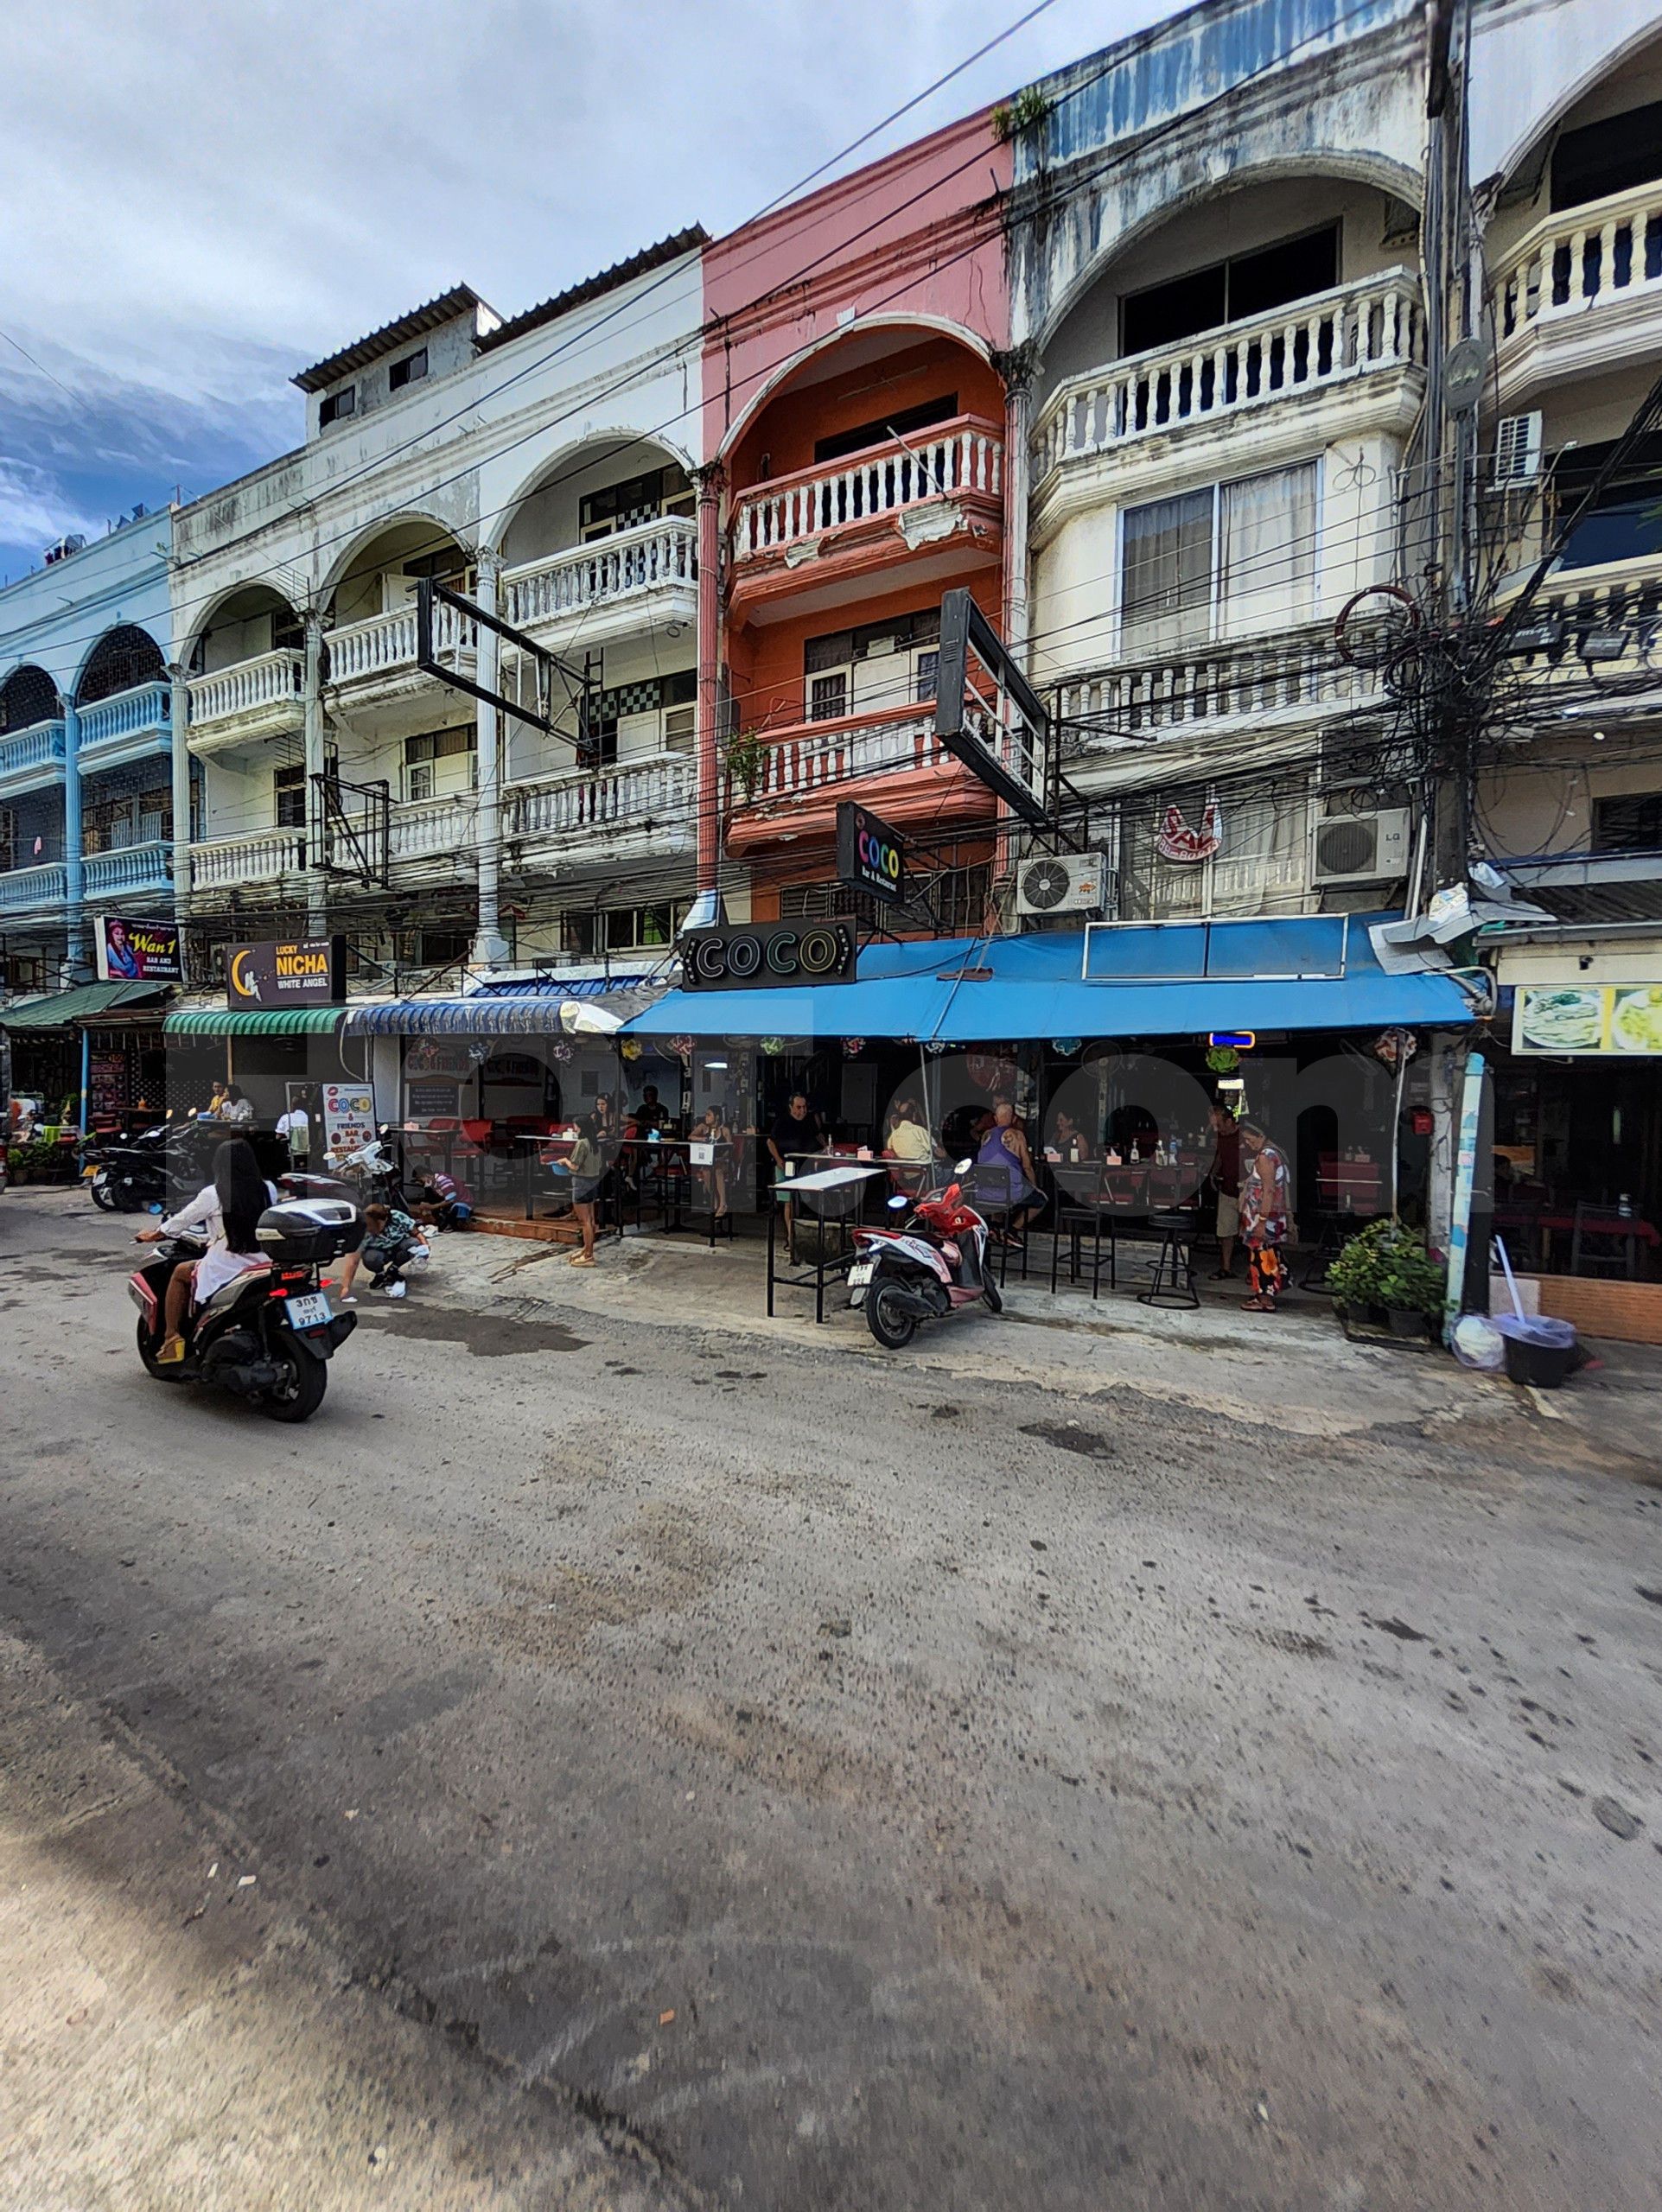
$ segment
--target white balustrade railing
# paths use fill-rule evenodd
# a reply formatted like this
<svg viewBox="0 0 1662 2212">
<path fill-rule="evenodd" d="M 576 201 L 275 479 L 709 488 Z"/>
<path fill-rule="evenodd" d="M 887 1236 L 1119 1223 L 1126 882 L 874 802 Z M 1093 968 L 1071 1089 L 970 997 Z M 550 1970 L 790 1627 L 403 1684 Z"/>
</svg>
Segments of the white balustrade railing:
<svg viewBox="0 0 1662 2212">
<path fill-rule="evenodd" d="M 152 841 L 87 855 L 84 862 L 84 893 L 86 897 L 110 895 L 156 887 L 172 880 L 172 846 L 166 842 Z"/>
<path fill-rule="evenodd" d="M 0 737 L 0 780 L 35 770 L 60 767 L 65 760 L 65 723 L 60 719 L 32 726 L 14 734 Z"/>
<path fill-rule="evenodd" d="M 570 550 L 505 571 L 503 578 L 505 619 L 515 626 L 530 627 L 583 613 L 600 606 L 645 594 L 663 587 L 694 587 L 697 575 L 697 524 L 690 518 L 671 517 L 643 524 L 585 547 Z"/>
<path fill-rule="evenodd" d="M 1105 739 L 1246 717 L 1259 718 L 1308 709 L 1356 703 L 1373 692 L 1375 679 L 1343 664 L 1335 650 L 1331 626 L 1317 626 L 1277 637 L 1223 644 L 1114 665 L 1060 679 L 1054 688 L 1066 749 L 1092 742 L 1085 725 L 1099 725 Z"/>
<path fill-rule="evenodd" d="M 18 913 L 62 906 L 67 901 L 67 871 L 60 863 L 0 873 L 0 913 Z"/>
<path fill-rule="evenodd" d="M 1498 321 L 1502 340 L 1530 327 L 1585 313 L 1662 288 L 1662 181 L 1654 181 L 1547 218 L 1531 231 L 1502 270 L 1496 284 Z"/>
<path fill-rule="evenodd" d="M 208 889 L 272 881 L 300 872 L 304 867 L 305 836 L 300 830 L 283 829 L 192 843 L 191 851 L 192 889 Z"/>
<path fill-rule="evenodd" d="M 335 685 L 380 677 L 415 666 L 417 653 L 417 611 L 413 606 L 334 629 L 325 635 L 328 681 Z M 477 627 L 472 620 L 440 601 L 433 609 L 433 645 L 436 654 L 471 653 L 476 650 Z"/>
<path fill-rule="evenodd" d="M 1515 634 L 1509 663 L 1529 680 L 1564 684 L 1598 679 L 1652 676 L 1662 690 L 1662 557 L 1645 556 L 1632 560 L 1556 572 L 1546 580 Z M 1513 585 L 1499 594 L 1501 613 L 1516 591 Z"/>
<path fill-rule="evenodd" d="M 694 794 L 692 763 L 678 759 L 622 765 L 600 772 L 539 780 L 514 786 L 510 793 L 507 835 L 517 839 L 542 840 L 584 831 L 626 827 L 651 820 L 675 831 L 685 830 Z"/>
<path fill-rule="evenodd" d="M 392 809 L 388 833 L 388 856 L 394 863 L 430 859 L 436 855 L 456 856 L 473 850 L 476 841 L 477 798 L 472 791 L 399 804 Z"/>
<path fill-rule="evenodd" d="M 859 454 L 767 481 L 742 493 L 735 501 L 732 540 L 735 561 L 813 539 L 846 524 L 942 499 L 977 493 L 994 500 L 1002 496 L 1003 438 L 998 427 L 976 417 L 964 416 L 906 438 L 887 442 Z"/>
<path fill-rule="evenodd" d="M 293 649 L 281 649 L 191 679 L 188 687 L 190 723 L 192 728 L 256 713 L 286 701 L 299 701 L 303 687 L 304 655 Z"/>
<path fill-rule="evenodd" d="M 170 728 L 170 692 L 166 683 L 152 682 L 109 696 L 81 709 L 79 715 L 80 746 L 82 753 L 150 732 L 166 734 Z"/>
<path fill-rule="evenodd" d="M 1417 283 L 1407 270 L 1398 270 L 1309 297 L 1281 309 L 1109 364 L 1062 385 L 1046 406 L 1032 443 L 1035 481 L 1068 461 L 1192 423 L 1213 420 L 1296 393 L 1420 363 L 1423 359 L 1423 321 Z"/>
<path fill-rule="evenodd" d="M 916 767 L 941 766 L 951 759 L 934 735 L 935 710 L 933 706 L 852 721 L 799 726 L 781 733 L 761 732 L 766 742 L 760 753 L 758 773 L 748 790 L 735 781 L 733 803 L 760 803 L 815 791 L 858 776 L 901 772 Z"/>
</svg>

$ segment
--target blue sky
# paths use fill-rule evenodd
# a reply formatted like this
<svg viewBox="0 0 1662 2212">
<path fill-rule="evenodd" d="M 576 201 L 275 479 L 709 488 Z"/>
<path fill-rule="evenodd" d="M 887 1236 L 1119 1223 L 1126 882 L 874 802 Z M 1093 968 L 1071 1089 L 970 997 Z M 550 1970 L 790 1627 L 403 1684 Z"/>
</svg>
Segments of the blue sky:
<svg viewBox="0 0 1662 2212">
<path fill-rule="evenodd" d="M 695 219 L 717 232 L 741 221 L 1022 14 L 1034 0 L 59 0 L 11 13 L 0 100 L 8 180 L 0 225 L 0 580 L 22 575 L 64 531 L 98 532 L 124 509 L 201 493 L 298 442 L 303 423 L 293 372 L 461 279 L 509 315 Z M 883 150 L 1170 11 L 1155 0 L 1054 0 L 1041 15 L 860 156 Z"/>
</svg>

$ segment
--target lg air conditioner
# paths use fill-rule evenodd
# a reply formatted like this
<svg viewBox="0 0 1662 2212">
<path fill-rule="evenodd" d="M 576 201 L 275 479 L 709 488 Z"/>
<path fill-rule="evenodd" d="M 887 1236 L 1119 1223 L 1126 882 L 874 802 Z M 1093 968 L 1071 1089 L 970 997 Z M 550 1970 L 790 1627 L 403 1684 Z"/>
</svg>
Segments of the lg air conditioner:
<svg viewBox="0 0 1662 2212">
<path fill-rule="evenodd" d="M 1044 918 L 1066 914 L 1100 914 L 1107 902 L 1111 876 L 1106 855 L 1098 851 L 1083 855 L 1033 855 L 1022 861 L 1017 871 L 1016 905 L 1019 914 Z"/>
<path fill-rule="evenodd" d="M 1410 814 L 1408 809 L 1391 809 L 1370 813 L 1321 817 L 1315 823 L 1313 882 L 1319 887 L 1387 881 L 1407 874 L 1410 858 Z"/>
<path fill-rule="evenodd" d="M 1541 469 L 1543 416 L 1537 411 L 1500 417 L 1496 426 L 1493 482 L 1496 488 L 1503 490 L 1538 481 Z"/>
</svg>

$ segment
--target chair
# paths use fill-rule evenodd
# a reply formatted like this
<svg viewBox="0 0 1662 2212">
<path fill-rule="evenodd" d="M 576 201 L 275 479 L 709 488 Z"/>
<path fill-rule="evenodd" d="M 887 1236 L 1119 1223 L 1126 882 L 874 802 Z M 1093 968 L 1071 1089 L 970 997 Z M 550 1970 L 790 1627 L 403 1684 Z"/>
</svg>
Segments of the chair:
<svg viewBox="0 0 1662 2212">
<path fill-rule="evenodd" d="M 1065 1238 L 1070 1248 L 1069 1284 L 1078 1281 L 1082 1265 L 1082 1244 L 1087 1230 L 1092 1239 L 1092 1298 L 1099 1296 L 1102 1267 L 1103 1230 L 1107 1226 L 1110 1289 L 1117 1288 L 1117 1243 L 1114 1218 L 1104 1189 L 1104 1167 L 1099 1164 L 1081 1166 L 1055 1166 L 1052 1171 L 1056 1188 L 1051 1226 L 1051 1290 L 1054 1295 L 1057 1287 L 1060 1249 Z"/>
<path fill-rule="evenodd" d="M 1577 1201 L 1574 1210 L 1570 1274 L 1576 1275 L 1622 1275 L 1634 1281 L 1639 1274 L 1637 1222 L 1610 1207 L 1592 1206 Z"/>
<path fill-rule="evenodd" d="M 1159 1234 L 1161 1240 L 1148 1289 L 1137 1294 L 1138 1301 L 1149 1306 L 1176 1310 L 1197 1310 L 1202 1303 L 1196 1286 L 1192 1252 L 1194 1218 L 1190 1212 L 1174 1211 L 1149 1214 L 1149 1227 Z"/>
<path fill-rule="evenodd" d="M 1013 1169 L 999 1162 L 978 1162 L 965 1179 L 966 1195 L 988 1222 L 990 1230 L 1002 1230 L 1003 1241 L 998 1243 L 999 1280 L 1001 1289 L 1006 1283 L 1010 1249 L 1020 1249 L 1022 1281 L 1027 1280 L 1028 1235 L 1026 1227 L 1015 1225 L 1015 1213 L 1032 1210 L 1028 1198 L 1016 1199 Z"/>
</svg>

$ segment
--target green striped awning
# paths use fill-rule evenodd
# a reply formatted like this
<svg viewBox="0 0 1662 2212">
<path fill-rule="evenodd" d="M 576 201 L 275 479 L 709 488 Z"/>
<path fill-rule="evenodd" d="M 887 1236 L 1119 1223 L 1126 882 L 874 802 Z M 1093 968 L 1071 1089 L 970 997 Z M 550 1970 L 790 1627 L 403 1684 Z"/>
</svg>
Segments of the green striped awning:
<svg viewBox="0 0 1662 2212">
<path fill-rule="evenodd" d="M 162 1026 L 167 1037 L 265 1035 L 334 1034 L 340 1027 L 346 1012 L 342 1007 L 246 1009 L 198 1008 L 180 1010 L 169 1014 Z"/>
<path fill-rule="evenodd" d="M 64 1028 L 77 1021 L 105 1014 L 121 1006 L 151 1002 L 164 995 L 169 987 L 154 982 L 130 982 L 86 984 L 62 992 L 0 1007 L 0 1026 L 11 1032 L 40 1031 Z"/>
</svg>

